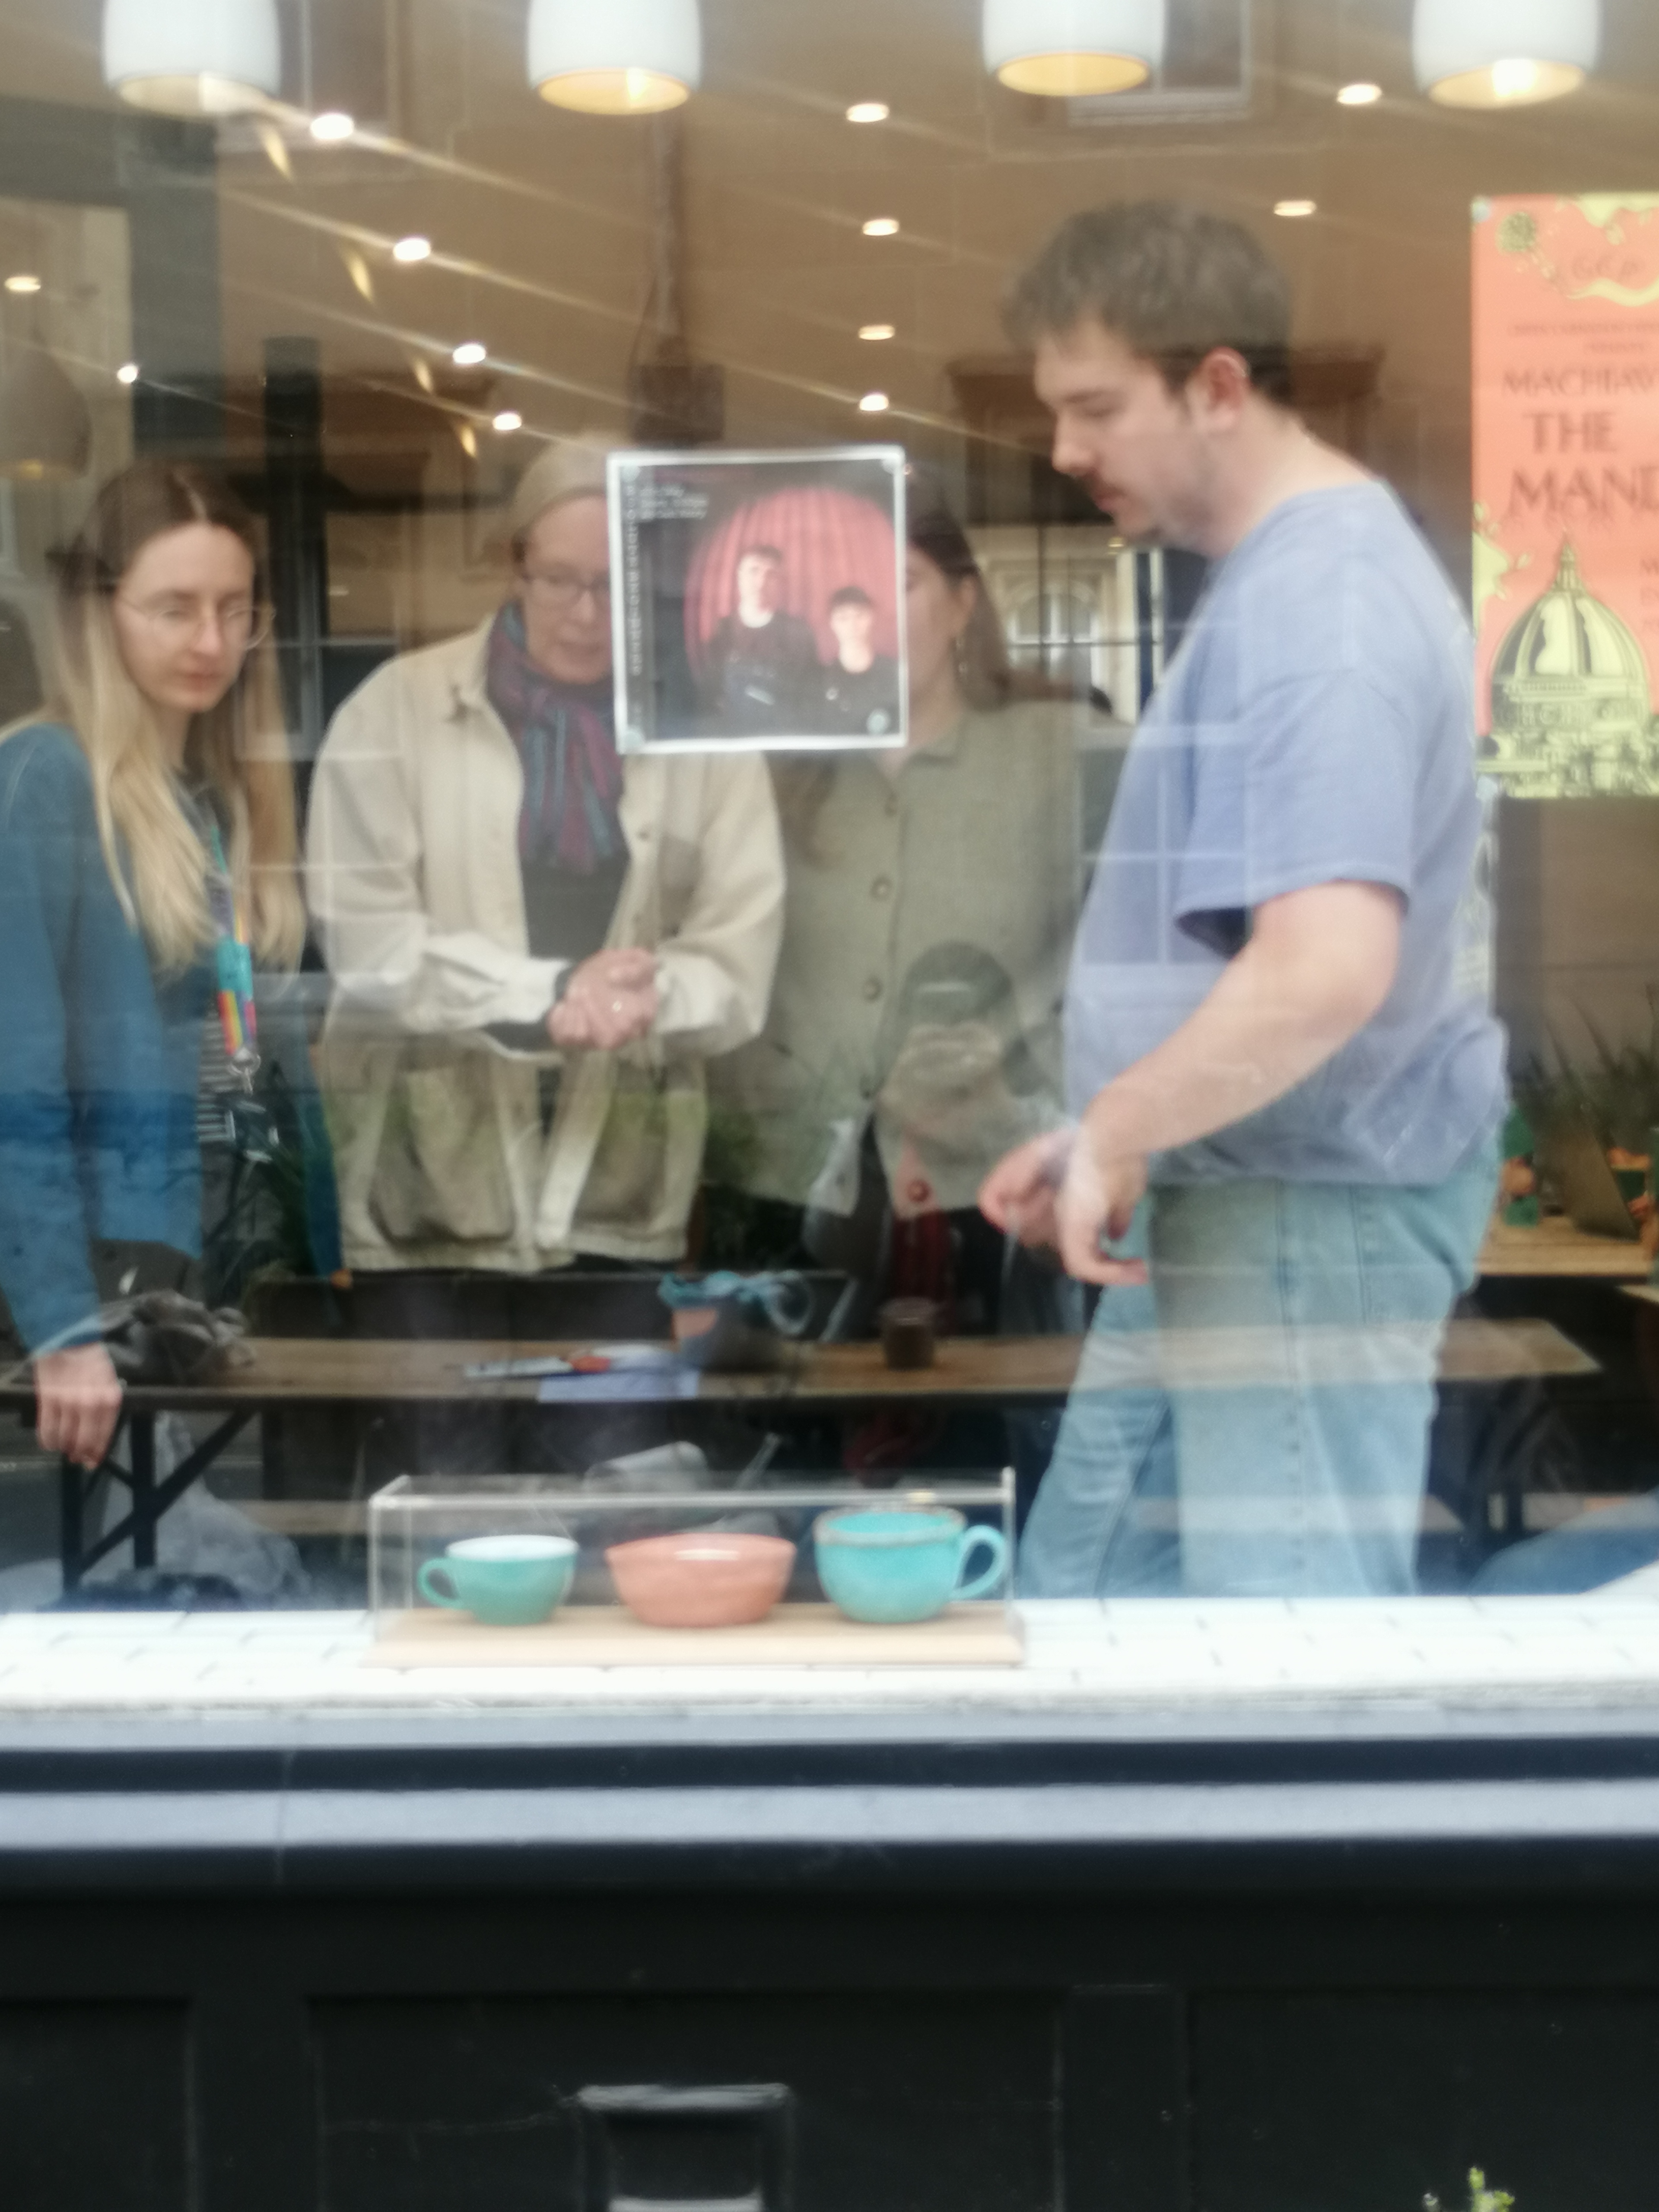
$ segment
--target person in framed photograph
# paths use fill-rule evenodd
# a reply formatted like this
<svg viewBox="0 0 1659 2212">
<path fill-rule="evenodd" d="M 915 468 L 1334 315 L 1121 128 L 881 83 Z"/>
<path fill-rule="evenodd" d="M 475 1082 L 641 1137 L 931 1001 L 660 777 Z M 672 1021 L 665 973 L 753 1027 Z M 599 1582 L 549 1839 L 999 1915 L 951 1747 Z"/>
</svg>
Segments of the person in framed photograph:
<svg viewBox="0 0 1659 2212">
<path fill-rule="evenodd" d="M 873 599 L 861 586 L 851 584 L 838 588 L 830 598 L 827 621 L 836 642 L 836 655 L 823 672 L 823 694 L 828 728 L 881 738 L 897 729 L 900 719 L 897 663 L 892 657 L 877 653 L 875 647 L 877 615 Z"/>
<path fill-rule="evenodd" d="M 745 544 L 738 555 L 734 570 L 735 606 L 716 623 L 708 641 L 705 665 L 705 709 L 713 734 L 738 737 L 786 736 L 813 730 L 821 714 L 821 665 L 812 625 L 784 607 L 785 561 L 781 550 L 770 544 Z"/>
<path fill-rule="evenodd" d="M 763 763 L 740 755 L 618 756 L 613 727 L 605 447 L 580 439 L 552 444 L 526 473 L 510 508 L 514 584 L 500 610 L 473 632 L 401 657 L 376 672 L 337 713 L 320 753 L 312 800 L 307 866 L 311 900 L 337 992 L 324 1033 L 320 1063 L 339 1155 L 346 1256 L 353 1267 L 539 1271 L 580 1259 L 653 1267 L 681 1258 L 700 1175 L 705 1129 L 704 1062 L 757 1034 L 763 1020 L 782 921 L 782 861 L 771 787 Z"/>
</svg>

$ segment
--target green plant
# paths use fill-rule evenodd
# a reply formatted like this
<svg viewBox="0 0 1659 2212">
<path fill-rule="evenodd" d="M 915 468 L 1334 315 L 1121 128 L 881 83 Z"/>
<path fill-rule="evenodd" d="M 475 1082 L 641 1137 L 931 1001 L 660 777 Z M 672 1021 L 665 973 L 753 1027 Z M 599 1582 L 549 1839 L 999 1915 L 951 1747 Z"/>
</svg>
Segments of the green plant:
<svg viewBox="0 0 1659 2212">
<path fill-rule="evenodd" d="M 1588 1016 L 1581 1016 L 1594 1052 L 1589 1064 L 1571 1061 L 1557 1040 L 1551 1041 L 1554 1066 L 1536 1060 L 1514 1081 L 1515 1098 L 1540 1140 L 1562 1128 L 1588 1126 L 1605 1146 L 1620 1146 L 1636 1153 L 1647 1152 L 1649 1130 L 1659 1124 L 1659 987 L 1648 987 L 1650 1018 L 1647 1039 L 1614 1046 Z"/>
<path fill-rule="evenodd" d="M 1480 2168 L 1472 2168 L 1468 2176 L 1469 2198 L 1469 2212 L 1513 2212 L 1515 2199 L 1510 2192 L 1487 2189 L 1484 2172 Z M 1423 2212 L 1441 2212 L 1440 2201 L 1432 2194 L 1426 2194 L 1423 2200 Z"/>
<path fill-rule="evenodd" d="M 706 1268 L 761 1269 L 799 1262 L 800 1208 L 753 1194 L 748 1188 L 760 1158 L 760 1133 L 751 1115 L 717 1107 L 711 1109 L 705 1146 L 702 1182 L 692 1227 L 692 1243 L 697 1263 Z"/>
</svg>

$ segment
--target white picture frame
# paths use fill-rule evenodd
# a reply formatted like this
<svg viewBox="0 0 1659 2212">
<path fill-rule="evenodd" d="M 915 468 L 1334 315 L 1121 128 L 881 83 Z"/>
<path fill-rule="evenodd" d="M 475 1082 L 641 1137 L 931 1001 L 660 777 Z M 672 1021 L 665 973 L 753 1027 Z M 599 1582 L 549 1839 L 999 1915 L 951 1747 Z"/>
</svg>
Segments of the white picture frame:
<svg viewBox="0 0 1659 2212">
<path fill-rule="evenodd" d="M 772 452 L 627 449 L 607 457 L 617 738 L 623 753 L 752 750 L 802 752 L 902 747 L 908 742 L 908 650 L 905 622 L 905 453 L 898 446 L 861 446 Z"/>
</svg>

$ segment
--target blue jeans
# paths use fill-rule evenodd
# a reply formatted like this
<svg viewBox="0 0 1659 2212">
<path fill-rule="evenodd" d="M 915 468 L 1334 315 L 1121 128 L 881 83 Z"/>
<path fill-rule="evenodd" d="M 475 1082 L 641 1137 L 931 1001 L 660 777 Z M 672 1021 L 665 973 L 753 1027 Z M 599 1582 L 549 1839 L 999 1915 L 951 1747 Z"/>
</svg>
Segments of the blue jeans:
<svg viewBox="0 0 1659 2212">
<path fill-rule="evenodd" d="M 1497 1189 L 1495 1147 L 1438 1186 L 1419 1188 L 1246 1181 L 1155 1188 L 1122 1249 L 1149 1259 L 1150 1284 L 1103 1294 L 1055 1446 L 1022 1540 L 1017 1583 L 1021 1596 L 1396 1595 L 1411 1592 L 1441 1338 L 1455 1299 L 1469 1286 Z"/>
</svg>

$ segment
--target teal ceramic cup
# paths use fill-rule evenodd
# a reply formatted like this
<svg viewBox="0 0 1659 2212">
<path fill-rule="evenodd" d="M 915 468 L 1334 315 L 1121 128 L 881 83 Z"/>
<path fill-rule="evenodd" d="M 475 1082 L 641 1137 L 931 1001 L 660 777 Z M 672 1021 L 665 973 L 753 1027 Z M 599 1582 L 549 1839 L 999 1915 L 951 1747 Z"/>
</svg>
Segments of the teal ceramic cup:
<svg viewBox="0 0 1659 2212">
<path fill-rule="evenodd" d="M 461 1540 L 448 1546 L 442 1558 L 424 1562 L 416 1577 L 421 1594 L 435 1605 L 467 1611 L 481 1624 L 502 1626 L 526 1626 L 544 1621 L 568 1592 L 574 1572 L 579 1546 L 571 1539 L 556 1535 L 503 1534 Z"/>
<path fill-rule="evenodd" d="M 901 1625 L 928 1620 L 952 1601 L 985 1596 L 1002 1580 L 1007 1565 L 1007 1546 L 1002 1532 L 985 1525 L 969 1526 L 960 1513 L 947 1508 L 874 1507 L 839 1510 L 819 1516 L 814 1529 L 816 1566 L 824 1592 L 842 1612 L 859 1622 Z M 970 1576 L 970 1565 L 981 1551 L 986 1556 L 981 1570 Z"/>
</svg>

